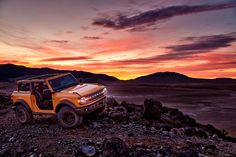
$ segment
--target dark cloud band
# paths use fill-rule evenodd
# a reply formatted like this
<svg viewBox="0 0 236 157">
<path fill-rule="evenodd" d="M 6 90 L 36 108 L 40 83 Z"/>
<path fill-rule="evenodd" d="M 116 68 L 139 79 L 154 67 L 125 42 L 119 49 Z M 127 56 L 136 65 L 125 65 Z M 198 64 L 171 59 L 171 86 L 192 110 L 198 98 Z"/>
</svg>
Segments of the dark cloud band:
<svg viewBox="0 0 236 157">
<path fill-rule="evenodd" d="M 233 3 L 233 1 L 229 3 L 225 3 L 206 5 L 200 5 L 190 6 L 186 5 L 178 6 L 172 6 L 160 9 L 150 10 L 133 16 L 119 15 L 117 17 L 107 18 L 98 18 L 94 20 L 92 24 L 94 25 L 101 26 L 109 28 L 118 29 L 128 29 L 135 30 L 136 27 L 139 27 L 144 25 L 148 26 L 152 25 L 161 20 L 163 20 L 178 16 L 196 13 L 223 9 L 234 8 L 236 7 L 236 2 L 234 1 Z"/>
<path fill-rule="evenodd" d="M 85 36 L 81 39 L 94 40 L 102 39 L 102 37 L 96 36 Z"/>
<path fill-rule="evenodd" d="M 161 57 L 162 59 L 175 58 L 173 57 L 180 58 L 178 57 L 182 58 L 191 56 L 197 54 L 203 53 L 207 53 L 221 48 L 230 47 L 232 43 L 236 41 L 236 34 L 234 31 L 233 33 L 217 35 L 213 35 L 197 37 L 188 37 L 183 40 L 186 41 L 191 41 L 187 43 L 179 45 L 174 45 L 165 47 L 171 51 L 159 57 Z"/>
<path fill-rule="evenodd" d="M 78 56 L 74 57 L 65 57 L 51 58 L 41 60 L 42 62 L 55 61 L 66 61 L 81 60 L 85 60 L 92 59 L 90 57 L 82 56 Z"/>
<path fill-rule="evenodd" d="M 70 41 L 64 40 L 52 40 L 48 41 L 44 41 L 47 43 L 68 43 Z"/>
</svg>

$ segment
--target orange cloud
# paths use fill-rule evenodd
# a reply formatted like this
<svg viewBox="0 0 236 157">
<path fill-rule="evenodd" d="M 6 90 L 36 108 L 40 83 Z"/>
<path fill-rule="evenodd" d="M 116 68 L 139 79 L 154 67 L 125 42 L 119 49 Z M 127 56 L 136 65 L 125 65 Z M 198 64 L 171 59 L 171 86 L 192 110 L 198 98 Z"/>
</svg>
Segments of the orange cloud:
<svg viewBox="0 0 236 157">
<path fill-rule="evenodd" d="M 11 63 L 9 64 L 23 65 L 27 65 L 30 63 L 28 62 L 23 61 L 11 60 L 0 60 L 0 64 L 7 64 Z"/>
<path fill-rule="evenodd" d="M 90 43 L 91 46 L 89 47 L 94 47 L 101 50 L 94 54 L 109 54 L 123 52 L 137 50 L 144 48 L 149 45 L 150 45 L 150 41 L 145 38 L 147 37 L 141 36 L 127 36 L 117 39 L 105 39 L 98 41 L 97 40 Z"/>
</svg>

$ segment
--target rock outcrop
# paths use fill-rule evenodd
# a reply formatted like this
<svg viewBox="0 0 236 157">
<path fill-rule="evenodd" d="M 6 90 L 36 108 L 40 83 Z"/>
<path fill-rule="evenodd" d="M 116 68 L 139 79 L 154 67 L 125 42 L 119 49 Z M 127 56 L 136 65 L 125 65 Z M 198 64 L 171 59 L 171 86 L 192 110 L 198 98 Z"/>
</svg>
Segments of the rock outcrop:
<svg viewBox="0 0 236 157">
<path fill-rule="evenodd" d="M 0 157 L 17 156 L 43 157 L 50 156 L 60 156 L 105 157 L 154 157 L 158 156 L 183 157 L 226 156 L 236 156 L 236 149 L 235 138 L 227 136 L 225 132 L 218 129 L 211 125 L 203 125 L 197 122 L 192 118 L 184 114 L 177 109 L 169 108 L 164 106 L 158 101 L 150 99 L 145 100 L 144 105 L 129 104 L 128 102 L 117 103 L 115 99 L 109 98 L 107 107 L 104 113 L 98 117 L 92 116 L 85 117 L 83 123 L 79 128 L 73 129 L 63 129 L 57 125 L 56 117 L 44 117 L 36 116 L 33 122 L 27 125 L 22 125 L 18 123 L 13 112 L 7 104 L 8 100 L 4 96 L 0 111 L 7 110 L 5 114 L 0 115 Z"/>
</svg>

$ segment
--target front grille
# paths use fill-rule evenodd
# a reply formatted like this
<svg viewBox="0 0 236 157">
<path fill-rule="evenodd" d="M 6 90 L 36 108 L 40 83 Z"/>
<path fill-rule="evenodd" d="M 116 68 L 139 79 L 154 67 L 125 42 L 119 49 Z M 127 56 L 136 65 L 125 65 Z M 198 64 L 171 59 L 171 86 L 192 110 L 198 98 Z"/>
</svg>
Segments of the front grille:
<svg viewBox="0 0 236 157">
<path fill-rule="evenodd" d="M 85 97 L 87 97 L 89 102 L 95 101 L 96 100 L 102 97 L 104 97 L 104 93 L 102 89 L 101 91 L 94 93 L 88 96 Z"/>
</svg>

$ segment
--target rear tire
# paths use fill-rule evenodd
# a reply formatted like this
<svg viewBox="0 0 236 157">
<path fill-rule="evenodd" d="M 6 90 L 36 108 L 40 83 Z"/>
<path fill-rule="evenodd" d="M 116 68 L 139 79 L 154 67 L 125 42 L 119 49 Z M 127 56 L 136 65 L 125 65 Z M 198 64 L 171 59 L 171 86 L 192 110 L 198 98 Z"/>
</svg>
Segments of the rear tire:
<svg viewBox="0 0 236 157">
<path fill-rule="evenodd" d="M 19 122 L 23 124 L 26 124 L 32 121 L 33 117 L 32 113 L 26 108 L 22 105 L 17 105 L 16 108 L 15 113 L 16 111 L 16 117 Z"/>
<path fill-rule="evenodd" d="M 82 123 L 83 119 L 83 117 L 82 116 L 77 114 L 74 109 L 71 108 L 66 106 L 64 107 L 62 107 L 59 111 L 57 115 L 58 123 L 64 128 L 73 128 L 78 126 Z"/>
</svg>

